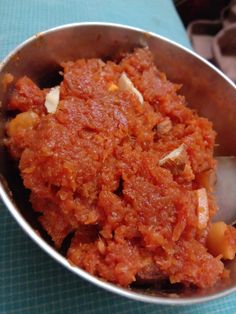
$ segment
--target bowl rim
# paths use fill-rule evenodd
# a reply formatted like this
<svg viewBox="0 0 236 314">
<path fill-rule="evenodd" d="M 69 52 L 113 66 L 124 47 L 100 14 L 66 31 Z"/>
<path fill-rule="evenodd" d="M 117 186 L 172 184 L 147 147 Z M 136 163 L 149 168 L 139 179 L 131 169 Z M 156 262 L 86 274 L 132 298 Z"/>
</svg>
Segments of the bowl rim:
<svg viewBox="0 0 236 314">
<path fill-rule="evenodd" d="M 214 300 L 228 295 L 236 291 L 236 286 L 205 296 L 189 297 L 173 298 L 175 297 L 154 296 L 143 294 L 126 289 L 105 281 L 92 275 L 80 268 L 74 266 L 63 256 L 51 246 L 39 235 L 34 230 L 21 214 L 16 206 L 9 196 L 4 186 L 4 182 L 2 178 L 0 178 L 0 196 L 7 209 L 24 231 L 41 249 L 71 272 L 75 274 L 98 287 L 135 301 L 139 301 L 156 304 L 169 305 L 190 305 Z M 101 22 L 83 22 L 79 23 L 74 23 L 66 24 L 51 28 L 36 34 L 30 37 L 21 43 L 6 56 L 0 64 L 0 73 L 4 68 L 4 67 L 12 57 L 26 45 L 36 40 L 39 36 L 43 36 L 64 29 L 76 27 L 88 27 L 97 26 L 119 28 L 126 30 L 136 31 L 135 32 L 147 34 L 179 48 L 190 54 L 204 63 L 216 72 L 230 84 L 235 88 L 235 84 L 223 73 L 213 65 L 191 50 L 165 37 L 152 32 L 146 31 L 142 29 L 122 24 Z"/>
</svg>

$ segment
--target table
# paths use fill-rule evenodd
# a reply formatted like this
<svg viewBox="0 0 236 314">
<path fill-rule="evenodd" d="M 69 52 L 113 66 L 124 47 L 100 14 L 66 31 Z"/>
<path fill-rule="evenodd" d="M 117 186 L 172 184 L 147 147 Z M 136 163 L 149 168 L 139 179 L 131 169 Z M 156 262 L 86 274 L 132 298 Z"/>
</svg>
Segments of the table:
<svg viewBox="0 0 236 314">
<path fill-rule="evenodd" d="M 174 314 L 197 313 L 236 313 L 236 294 L 221 299 L 216 301 L 199 305 L 180 307 L 154 305 L 131 301 L 102 290 L 82 280 L 59 265 L 36 245 L 20 228 L 10 215 L 4 205 L 0 203 L 0 314 L 23 313 L 43 313 L 80 313 L 84 314 L 101 313 L 153 313 Z M 186 46 L 190 47 L 185 31 L 171 1 L 172 0 L 84 0 L 69 0 L 65 1 L 55 0 L 0 0 L 1 19 L 0 24 L 0 58 L 5 57 L 10 50 L 30 36 L 40 31 L 63 24 L 86 21 L 99 21 L 121 23 L 143 28 L 149 31 L 153 31 L 176 41 Z"/>
</svg>

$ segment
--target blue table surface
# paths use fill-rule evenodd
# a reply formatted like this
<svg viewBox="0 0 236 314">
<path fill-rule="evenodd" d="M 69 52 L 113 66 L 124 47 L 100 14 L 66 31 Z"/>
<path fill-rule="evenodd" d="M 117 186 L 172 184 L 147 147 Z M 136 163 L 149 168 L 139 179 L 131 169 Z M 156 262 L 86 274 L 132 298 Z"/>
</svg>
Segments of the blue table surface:
<svg viewBox="0 0 236 314">
<path fill-rule="evenodd" d="M 7 211 L 4 205 L 0 202 L 0 314 L 11 313 L 150 313 L 226 313 L 236 313 L 236 301 L 235 294 L 210 302 L 198 305 L 178 307 L 154 305 L 131 301 L 104 291 L 84 281 L 63 268 L 36 246 L 20 228 Z M 0 0 L 0 7 L 1 18 L 0 23 L 0 58 L 3 59 L 14 47 L 33 34 L 63 24 L 88 21 L 99 21 L 120 23 L 142 28 L 148 31 L 152 31 L 176 41 L 185 46 L 191 47 L 184 28 L 175 10 L 171 0 L 86 0 L 69 0 L 65 1 L 59 0 Z"/>
</svg>

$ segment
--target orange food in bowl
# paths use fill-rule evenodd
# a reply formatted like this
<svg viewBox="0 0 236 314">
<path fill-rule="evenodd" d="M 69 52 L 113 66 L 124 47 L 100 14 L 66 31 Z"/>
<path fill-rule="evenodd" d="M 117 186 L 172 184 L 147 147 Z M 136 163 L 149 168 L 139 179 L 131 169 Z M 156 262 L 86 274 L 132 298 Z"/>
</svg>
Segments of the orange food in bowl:
<svg viewBox="0 0 236 314">
<path fill-rule="evenodd" d="M 28 78 L 22 78 L 17 82 L 9 104 L 9 110 L 13 109 L 22 112 L 10 121 L 7 127 L 8 136 L 6 143 L 12 156 L 19 161 L 19 167 L 24 184 L 31 192 L 30 200 L 35 211 L 41 213 L 39 219 L 58 249 L 69 234 L 73 234 L 71 243 L 67 253 L 68 258 L 73 264 L 82 268 L 94 275 L 126 287 L 136 281 L 166 278 L 172 283 L 181 282 L 184 286 L 194 285 L 201 288 L 213 286 L 217 281 L 225 276 L 224 266 L 221 260 L 221 253 L 212 255 L 208 249 L 207 243 L 210 220 L 217 209 L 209 187 L 208 176 L 202 175 L 209 171 L 214 172 L 216 163 L 213 157 L 215 133 L 210 122 L 187 107 L 185 99 L 177 93 L 180 86 L 169 82 L 164 74 L 157 69 L 149 49 L 137 49 L 133 53 L 125 55 L 118 64 L 110 60 L 105 63 L 98 59 L 93 59 L 65 62 L 63 80 L 55 91 L 42 90 Z M 230 238 L 236 238 L 235 234 L 230 233 Z"/>
</svg>

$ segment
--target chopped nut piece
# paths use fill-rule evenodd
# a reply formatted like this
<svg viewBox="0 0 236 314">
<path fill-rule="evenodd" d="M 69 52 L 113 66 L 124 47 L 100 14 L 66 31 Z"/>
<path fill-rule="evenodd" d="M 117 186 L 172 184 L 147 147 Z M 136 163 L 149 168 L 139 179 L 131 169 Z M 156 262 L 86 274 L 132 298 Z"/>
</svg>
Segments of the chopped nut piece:
<svg viewBox="0 0 236 314">
<path fill-rule="evenodd" d="M 195 176 L 192 169 L 188 156 L 186 152 L 185 145 L 181 144 L 179 147 L 172 151 L 161 159 L 159 161 L 159 165 L 164 167 L 168 169 L 172 172 L 172 174 L 177 176 L 180 175 L 187 181 L 191 181 L 194 180 Z"/>
<path fill-rule="evenodd" d="M 218 221 L 220 222 L 213 223 L 211 224 L 208 235 L 207 242 L 207 246 L 209 251 L 212 255 L 217 256 L 221 255 L 223 259 L 227 259 L 231 260 L 235 257 L 236 247 L 235 239 L 236 231 L 232 226 L 228 226 L 222 221 Z"/>
<path fill-rule="evenodd" d="M 170 119 L 168 118 L 165 119 L 158 124 L 156 128 L 157 129 L 157 133 L 160 135 L 163 135 L 168 133 L 172 128 L 172 123 Z"/>
<path fill-rule="evenodd" d="M 101 67 L 104 67 L 105 65 L 105 63 L 100 59 L 99 58 L 98 62 Z"/>
<path fill-rule="evenodd" d="M 105 245 L 102 239 L 100 237 L 97 243 L 97 246 L 100 253 L 103 254 L 105 253 L 106 249 Z"/>
<path fill-rule="evenodd" d="M 187 162 L 187 157 L 185 153 L 185 145 L 183 144 L 182 143 L 179 147 L 172 151 L 161 159 L 159 161 L 159 165 L 168 168 L 172 171 L 173 174 L 177 175 L 184 170 L 185 166 Z"/>
<path fill-rule="evenodd" d="M 3 76 L 2 81 L 3 90 L 6 91 L 6 90 L 8 86 L 8 85 L 12 83 L 14 79 L 14 77 L 11 73 L 7 73 Z"/>
<path fill-rule="evenodd" d="M 182 175 L 185 179 L 185 180 L 190 181 L 194 180 L 195 179 L 195 175 L 192 168 L 190 164 L 190 162 L 189 162 L 185 165 Z"/>
<path fill-rule="evenodd" d="M 183 144 L 182 144 L 180 146 L 169 153 L 161 159 L 159 161 L 159 165 L 162 166 L 167 162 L 170 160 L 175 161 L 180 158 L 183 153 L 184 153 L 185 149 L 185 145 Z"/>
<path fill-rule="evenodd" d="M 119 80 L 118 85 L 121 90 L 127 90 L 131 92 L 136 95 L 136 96 L 141 104 L 143 104 L 143 97 L 141 93 L 136 89 L 131 80 L 130 80 L 125 72 L 123 72 L 120 77 Z"/>
<path fill-rule="evenodd" d="M 46 96 L 45 105 L 46 108 L 48 113 L 55 113 L 57 109 L 58 103 L 59 105 L 60 91 L 60 86 L 56 86 L 56 87 L 51 88 L 49 92 Z"/>
<path fill-rule="evenodd" d="M 207 227 L 208 222 L 209 218 L 209 213 L 208 200 L 206 190 L 205 188 L 201 188 L 196 191 L 198 199 L 198 205 L 197 209 L 198 217 L 198 225 L 199 229 L 203 229 Z"/>
<path fill-rule="evenodd" d="M 108 91 L 113 92 L 119 89 L 117 85 L 112 82 L 109 84 Z"/>
</svg>

